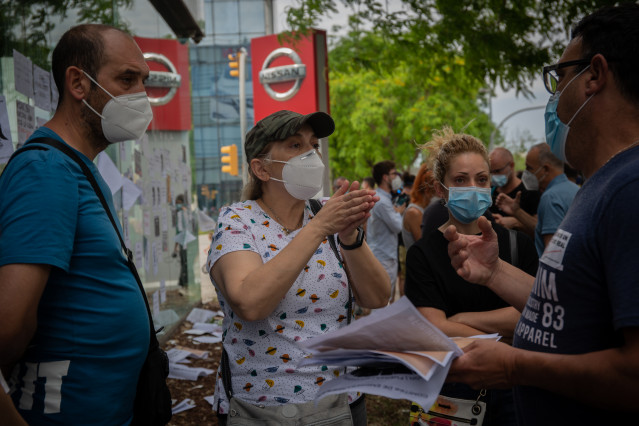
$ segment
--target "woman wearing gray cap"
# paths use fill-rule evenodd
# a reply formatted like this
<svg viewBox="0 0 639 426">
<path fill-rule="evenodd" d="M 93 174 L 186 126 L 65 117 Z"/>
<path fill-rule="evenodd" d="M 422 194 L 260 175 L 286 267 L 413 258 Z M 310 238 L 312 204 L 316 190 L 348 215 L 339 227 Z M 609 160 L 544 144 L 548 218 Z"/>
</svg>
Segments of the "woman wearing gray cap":
<svg viewBox="0 0 639 426">
<path fill-rule="evenodd" d="M 279 111 L 261 120 L 247 134 L 245 148 L 250 180 L 245 189 L 246 201 L 234 204 L 220 212 L 217 232 L 213 239 L 208 260 L 209 271 L 224 313 L 224 352 L 215 392 L 215 405 L 222 424 L 249 419 L 270 420 L 283 425 L 287 418 L 300 424 L 331 419 L 327 424 L 366 424 L 365 404 L 359 393 L 322 398 L 316 406 L 314 398 L 323 383 L 344 373 L 342 368 L 328 366 L 295 366 L 305 355 L 296 343 L 344 326 L 351 320 L 351 290 L 359 306 L 370 308 L 385 307 L 390 296 L 390 285 L 387 275 L 366 244 L 361 226 L 370 215 L 370 210 L 379 199 L 372 190 L 360 190 L 357 182 L 343 184 L 319 211 L 312 198 L 320 191 L 325 167 L 319 154 L 319 138 L 331 135 L 335 126 L 331 116 L 321 112 L 305 115 L 289 111 Z"/>
</svg>

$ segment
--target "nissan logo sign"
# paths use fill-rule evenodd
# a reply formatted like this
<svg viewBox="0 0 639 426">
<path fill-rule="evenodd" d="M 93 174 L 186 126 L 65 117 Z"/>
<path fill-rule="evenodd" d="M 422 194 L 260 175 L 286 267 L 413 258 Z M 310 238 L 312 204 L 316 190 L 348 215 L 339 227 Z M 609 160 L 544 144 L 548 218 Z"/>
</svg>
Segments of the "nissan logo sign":
<svg viewBox="0 0 639 426">
<path fill-rule="evenodd" d="M 156 62 L 162 65 L 168 69 L 168 71 L 150 71 L 149 76 L 145 82 L 145 87 L 169 88 L 169 91 L 164 96 L 158 97 L 149 97 L 149 102 L 154 106 L 159 106 L 167 104 L 173 98 L 181 84 L 181 78 L 172 62 L 164 55 L 156 53 L 144 53 L 144 60 L 149 61 Z"/>
<path fill-rule="evenodd" d="M 302 82 L 306 75 L 306 65 L 303 64 L 298 54 L 292 49 L 283 47 L 275 50 L 269 54 L 265 60 L 259 73 L 259 81 L 263 86 L 268 95 L 273 99 L 279 101 L 285 101 L 292 98 L 299 90 Z M 277 92 L 272 89 L 269 84 L 294 81 L 294 85 L 290 89 L 285 92 Z M 282 56 L 286 56 L 292 60 L 294 64 L 268 68 L 273 61 Z"/>
</svg>

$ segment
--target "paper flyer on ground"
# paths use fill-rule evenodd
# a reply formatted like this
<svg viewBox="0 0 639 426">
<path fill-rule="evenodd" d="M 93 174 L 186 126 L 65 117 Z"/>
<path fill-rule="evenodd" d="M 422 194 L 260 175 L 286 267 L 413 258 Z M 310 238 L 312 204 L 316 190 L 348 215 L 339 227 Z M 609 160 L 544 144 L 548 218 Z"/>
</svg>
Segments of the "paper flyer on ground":
<svg viewBox="0 0 639 426">
<path fill-rule="evenodd" d="M 449 338 L 423 316 L 406 297 L 385 308 L 374 311 L 369 315 L 356 321 L 344 328 L 298 343 L 310 355 L 299 363 L 299 366 L 312 365 L 328 365 L 358 367 L 324 384 L 317 397 L 349 391 L 357 391 L 384 396 L 395 399 L 406 399 L 414 401 L 425 407 L 431 406 L 435 401 L 444 382 L 453 359 L 463 354 L 462 348 L 471 342 L 475 338 Z M 487 335 L 480 338 L 498 339 L 498 335 Z"/>
</svg>

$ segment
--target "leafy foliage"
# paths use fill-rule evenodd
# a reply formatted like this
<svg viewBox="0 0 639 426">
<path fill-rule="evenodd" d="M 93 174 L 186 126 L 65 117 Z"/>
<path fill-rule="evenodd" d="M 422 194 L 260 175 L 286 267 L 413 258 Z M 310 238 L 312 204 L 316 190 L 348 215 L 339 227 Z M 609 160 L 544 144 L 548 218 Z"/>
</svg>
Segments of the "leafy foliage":
<svg viewBox="0 0 639 426">
<path fill-rule="evenodd" d="M 411 50 L 416 57 L 425 57 L 432 51 L 445 53 L 452 57 L 463 57 L 468 72 L 488 81 L 495 87 L 499 83 L 504 90 L 515 88 L 518 92 L 529 93 L 528 82 L 539 76 L 540 67 L 554 60 L 566 45 L 568 28 L 580 18 L 604 5 L 616 3 L 609 0 L 568 0 L 551 2 L 539 0 L 401 0 L 401 10 L 387 11 L 382 2 L 374 0 L 300 0 L 299 6 L 287 9 L 287 21 L 293 30 L 304 32 L 318 22 L 320 17 L 337 13 L 339 4 L 347 6 L 352 12 L 349 18 L 349 26 L 360 29 L 364 28 L 394 42 L 393 47 L 403 46 L 403 50 Z M 371 63 L 361 62 L 363 66 L 375 66 Z"/>
<path fill-rule="evenodd" d="M 49 68 L 48 57 L 51 49 L 47 35 L 55 26 L 53 22 L 65 18 L 69 10 L 74 9 L 78 11 L 78 23 L 102 23 L 114 25 L 113 6 L 117 9 L 131 7 L 133 0 L 11 0 L 0 2 L 0 56 L 11 56 L 14 48 L 29 57 L 37 64 L 44 68 Z M 126 29 L 121 23 L 115 26 Z"/>
<path fill-rule="evenodd" d="M 336 123 L 336 133 L 331 137 L 330 158 L 333 176 L 342 175 L 350 179 L 360 179 L 371 174 L 372 165 L 379 161 L 388 159 L 396 162 L 398 169 L 406 169 L 416 161 L 420 153 L 418 146 L 428 141 L 433 131 L 448 124 L 458 131 L 464 130 L 488 141 L 492 126 L 488 117 L 481 109 L 477 101 L 478 92 L 484 82 L 469 73 L 462 58 L 458 57 L 449 58 L 442 52 L 431 52 L 428 56 L 416 58 L 412 55 L 397 57 L 396 53 L 402 46 L 395 48 L 395 41 L 388 40 L 371 33 L 353 33 L 338 44 L 330 53 L 330 65 L 331 113 Z"/>
</svg>

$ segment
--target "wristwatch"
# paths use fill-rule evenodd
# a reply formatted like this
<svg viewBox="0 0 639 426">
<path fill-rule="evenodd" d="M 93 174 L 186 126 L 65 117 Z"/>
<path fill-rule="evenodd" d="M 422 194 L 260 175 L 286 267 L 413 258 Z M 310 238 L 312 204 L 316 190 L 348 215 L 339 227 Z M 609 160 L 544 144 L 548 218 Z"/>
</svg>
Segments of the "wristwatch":
<svg viewBox="0 0 639 426">
<path fill-rule="evenodd" d="M 349 245 L 344 244 L 339 238 L 339 235 L 337 238 L 338 243 L 339 243 L 341 248 L 345 250 L 353 250 L 358 248 L 361 247 L 365 239 L 365 233 L 362 227 L 363 226 L 358 226 L 357 229 L 358 233 L 356 239 L 356 240 L 353 244 Z"/>
</svg>

